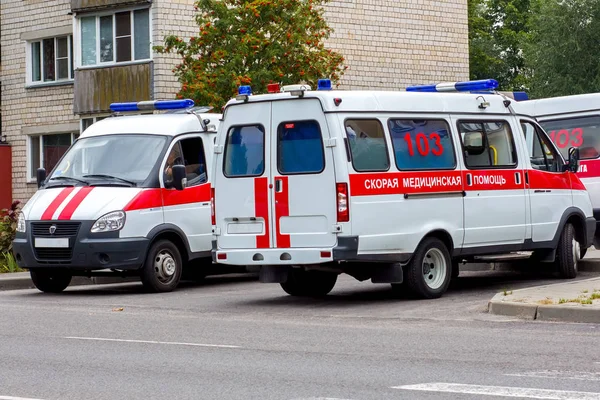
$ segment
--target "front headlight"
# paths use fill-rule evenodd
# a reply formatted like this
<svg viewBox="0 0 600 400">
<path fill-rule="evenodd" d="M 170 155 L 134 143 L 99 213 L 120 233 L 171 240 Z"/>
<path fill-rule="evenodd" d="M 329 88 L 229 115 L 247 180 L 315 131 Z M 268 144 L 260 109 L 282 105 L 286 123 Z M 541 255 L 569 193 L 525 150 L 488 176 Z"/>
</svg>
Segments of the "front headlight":
<svg viewBox="0 0 600 400">
<path fill-rule="evenodd" d="M 91 228 L 91 232 L 94 233 L 108 232 L 117 231 L 123 228 L 125 221 L 125 213 L 122 211 L 115 211 L 104 215 L 97 220 Z"/>
<path fill-rule="evenodd" d="M 17 226 L 16 231 L 20 233 L 25 233 L 26 231 L 26 222 L 25 217 L 23 212 L 19 212 L 17 222 Z"/>
</svg>

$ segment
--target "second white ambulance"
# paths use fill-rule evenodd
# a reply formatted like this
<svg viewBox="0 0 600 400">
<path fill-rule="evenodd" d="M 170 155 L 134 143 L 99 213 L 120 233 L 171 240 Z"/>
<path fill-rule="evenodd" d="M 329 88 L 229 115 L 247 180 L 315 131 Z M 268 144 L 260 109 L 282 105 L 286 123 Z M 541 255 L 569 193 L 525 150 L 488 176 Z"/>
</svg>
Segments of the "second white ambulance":
<svg viewBox="0 0 600 400">
<path fill-rule="evenodd" d="M 495 80 L 443 84 L 427 88 L 411 88 L 418 92 L 368 91 L 333 91 L 329 80 L 320 80 L 317 92 L 302 84 L 281 88 L 269 84 L 269 94 L 253 95 L 250 87 L 240 86 L 239 95 L 227 103 L 217 136 L 213 166 L 213 259 L 216 263 L 259 267 L 261 282 L 278 282 L 289 295 L 318 296 L 330 293 L 340 273 L 376 283 L 391 283 L 393 288 L 409 290 L 419 298 L 442 297 L 461 260 L 471 261 L 475 256 L 531 251 L 537 260 L 553 264 L 564 279 L 576 277 L 580 250 L 590 246 L 595 226 L 589 194 L 575 173 L 578 166 L 578 150 L 570 151 L 568 163 L 533 117 L 514 113 L 512 99 L 495 93 L 421 93 L 417 91 L 490 91 L 498 86 Z"/>
<path fill-rule="evenodd" d="M 108 273 L 140 276 L 146 289 L 156 292 L 172 291 L 177 286 L 184 272 L 191 271 L 191 277 L 202 277 L 211 267 L 210 183 L 207 168 L 212 160 L 214 140 L 221 115 L 196 109 L 191 99 L 131 103 L 113 103 L 110 108 L 116 112 L 164 110 L 173 110 L 164 114 L 119 116 L 107 118 L 92 125 L 75 141 L 52 171 L 38 170 L 38 190 L 24 206 L 19 216 L 16 238 L 13 243 L 15 257 L 20 267 L 29 269 L 35 287 L 44 292 L 60 292 L 68 286 L 73 275 L 95 276 Z"/>
</svg>

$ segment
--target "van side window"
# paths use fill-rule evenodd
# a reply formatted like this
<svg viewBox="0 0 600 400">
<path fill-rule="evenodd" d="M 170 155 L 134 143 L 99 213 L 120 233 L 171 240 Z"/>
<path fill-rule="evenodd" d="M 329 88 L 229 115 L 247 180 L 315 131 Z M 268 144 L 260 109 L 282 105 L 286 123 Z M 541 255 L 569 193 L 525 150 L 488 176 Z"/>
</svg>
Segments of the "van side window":
<svg viewBox="0 0 600 400">
<path fill-rule="evenodd" d="M 534 125 L 532 123 L 525 121 L 521 121 L 521 124 L 526 140 L 531 134 L 532 138 L 532 147 L 528 146 L 529 155 L 532 168 L 535 169 L 552 172 L 561 172 L 561 165 L 560 156 L 551 144 L 549 138 Z M 528 144 L 531 141 L 527 140 Z"/>
<path fill-rule="evenodd" d="M 471 122 L 460 122 L 458 125 L 463 148 L 463 155 L 466 167 L 477 169 L 511 167 L 517 166 L 517 157 L 512 133 L 509 125 L 507 121 L 473 121 Z"/>
<path fill-rule="evenodd" d="M 229 128 L 227 135 L 224 153 L 224 175 L 228 177 L 246 177 L 259 176 L 263 174 L 265 169 L 264 160 L 264 140 L 265 130 L 263 126 L 259 125 L 251 125 L 247 126 L 238 126 Z"/>
<path fill-rule="evenodd" d="M 376 119 L 350 119 L 345 121 L 345 129 L 349 144 L 353 166 L 355 171 L 360 172 L 385 171 L 389 170 L 390 165 L 384 131 L 383 127 L 380 121 Z"/>
<path fill-rule="evenodd" d="M 200 137 L 194 137 L 181 140 L 181 145 L 184 164 L 186 168 L 187 186 L 189 187 L 199 185 L 207 182 L 207 173 L 205 157 L 202 140 Z"/>
<path fill-rule="evenodd" d="M 387 124 L 391 134 L 397 168 L 403 170 L 455 169 L 456 164 L 454 151 L 449 124 L 444 120 L 395 119 L 394 119 L 390 119 Z"/>
<path fill-rule="evenodd" d="M 314 121 L 289 121 L 279 124 L 277 132 L 277 163 L 278 169 L 281 174 L 304 174 L 319 173 L 323 171 L 325 167 L 325 159 L 321 131 L 318 122 Z"/>
<path fill-rule="evenodd" d="M 556 145 L 564 158 L 568 158 L 568 151 L 570 147 L 576 147 L 580 148 L 580 159 L 592 159 L 600 157 L 600 116 L 587 116 L 583 117 L 546 121 L 540 122 L 541 127 L 546 131 L 551 139 Z"/>
</svg>

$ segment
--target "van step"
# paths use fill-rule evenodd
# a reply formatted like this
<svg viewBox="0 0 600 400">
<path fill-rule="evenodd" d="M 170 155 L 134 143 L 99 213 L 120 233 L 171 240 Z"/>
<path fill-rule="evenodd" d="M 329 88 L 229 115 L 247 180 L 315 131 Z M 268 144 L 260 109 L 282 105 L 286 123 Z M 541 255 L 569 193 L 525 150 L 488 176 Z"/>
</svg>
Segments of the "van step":
<svg viewBox="0 0 600 400">
<path fill-rule="evenodd" d="M 507 262 L 526 259 L 530 258 L 533 252 L 514 252 L 516 253 L 498 254 L 487 256 L 478 256 L 474 257 L 474 262 L 490 263 L 493 262 Z"/>
</svg>

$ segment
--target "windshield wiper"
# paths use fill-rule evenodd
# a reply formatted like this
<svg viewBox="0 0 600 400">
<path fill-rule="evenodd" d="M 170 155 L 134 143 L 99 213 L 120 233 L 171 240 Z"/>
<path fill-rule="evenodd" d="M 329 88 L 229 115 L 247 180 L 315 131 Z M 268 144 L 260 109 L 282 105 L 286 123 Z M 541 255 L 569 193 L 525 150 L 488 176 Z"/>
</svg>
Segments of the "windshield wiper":
<svg viewBox="0 0 600 400">
<path fill-rule="evenodd" d="M 86 181 L 76 178 L 68 176 L 58 176 L 56 177 L 52 177 L 48 180 L 72 180 L 83 184 L 87 186 L 89 186 L 89 183 Z"/>
<path fill-rule="evenodd" d="M 136 182 L 131 181 L 118 177 L 106 174 L 91 174 L 89 175 L 85 175 L 82 177 L 87 178 L 103 178 L 117 180 L 128 184 L 132 186 L 137 186 Z"/>
</svg>

